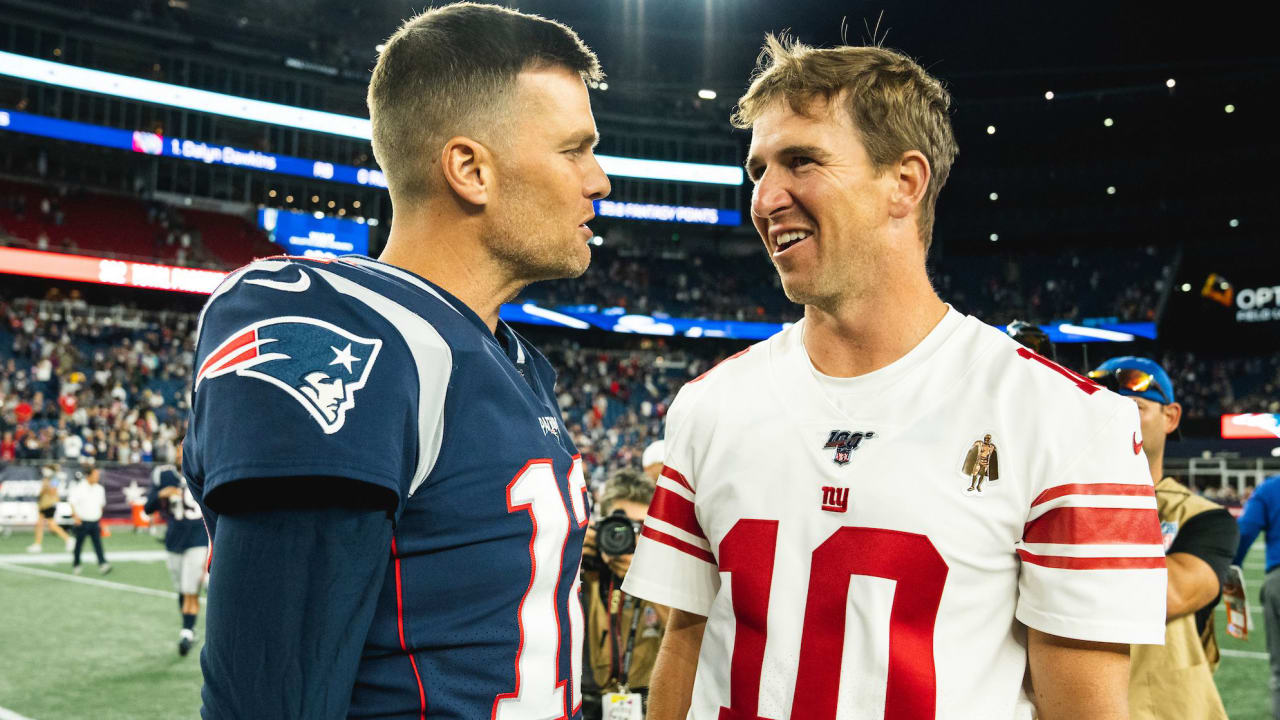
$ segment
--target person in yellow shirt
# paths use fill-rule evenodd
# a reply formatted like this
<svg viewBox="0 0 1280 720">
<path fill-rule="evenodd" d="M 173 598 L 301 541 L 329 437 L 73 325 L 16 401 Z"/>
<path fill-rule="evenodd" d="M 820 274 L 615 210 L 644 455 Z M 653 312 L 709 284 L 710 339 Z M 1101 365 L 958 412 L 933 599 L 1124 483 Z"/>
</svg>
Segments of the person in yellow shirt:
<svg viewBox="0 0 1280 720">
<path fill-rule="evenodd" d="M 1240 536 L 1236 523 L 1228 511 L 1162 473 L 1166 436 L 1178 429 L 1182 407 L 1174 400 L 1173 383 L 1165 371 L 1151 359 L 1128 356 L 1110 359 L 1089 374 L 1091 378 L 1119 394 L 1133 398 L 1139 409 L 1142 436 L 1132 438 L 1134 453 L 1145 452 L 1150 467 L 1165 546 L 1168 578 L 1165 645 L 1134 645 L 1131 650 L 1129 703 L 1131 720 L 1226 720 L 1227 716 L 1212 676 L 1219 659 L 1212 614 L 1220 599 L 1223 584 Z"/>
</svg>

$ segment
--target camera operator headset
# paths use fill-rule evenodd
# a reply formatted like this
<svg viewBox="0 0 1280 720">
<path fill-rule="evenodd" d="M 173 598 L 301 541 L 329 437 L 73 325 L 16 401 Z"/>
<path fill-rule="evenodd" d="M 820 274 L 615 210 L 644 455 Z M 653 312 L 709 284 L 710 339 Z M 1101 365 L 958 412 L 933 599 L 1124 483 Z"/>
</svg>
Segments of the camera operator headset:
<svg viewBox="0 0 1280 720">
<path fill-rule="evenodd" d="M 584 694 L 583 719 L 642 718 L 640 703 L 647 697 L 649 680 L 665 628 L 668 611 L 665 607 L 624 594 L 620 588 L 630 564 L 642 525 L 655 490 L 654 482 L 639 471 L 624 469 L 611 476 L 603 487 L 598 505 L 602 518 L 588 529 L 584 546 L 582 595 L 587 626 L 583 686 Z"/>
</svg>

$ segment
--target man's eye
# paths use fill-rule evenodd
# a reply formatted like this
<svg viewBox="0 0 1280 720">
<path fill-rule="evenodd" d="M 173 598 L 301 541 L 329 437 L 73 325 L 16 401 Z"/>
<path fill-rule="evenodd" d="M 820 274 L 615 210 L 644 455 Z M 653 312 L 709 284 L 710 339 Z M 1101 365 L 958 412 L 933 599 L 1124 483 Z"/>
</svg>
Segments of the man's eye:
<svg viewBox="0 0 1280 720">
<path fill-rule="evenodd" d="M 811 164 L 815 161 L 811 158 L 803 156 L 792 157 L 791 164 L 792 168 L 798 167 L 804 165 Z"/>
</svg>

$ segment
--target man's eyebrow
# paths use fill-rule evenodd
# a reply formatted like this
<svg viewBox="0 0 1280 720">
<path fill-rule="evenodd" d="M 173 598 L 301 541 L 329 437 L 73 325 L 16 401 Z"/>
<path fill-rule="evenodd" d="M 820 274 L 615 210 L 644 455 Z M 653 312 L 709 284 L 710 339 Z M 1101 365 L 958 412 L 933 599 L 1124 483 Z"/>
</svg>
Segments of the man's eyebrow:
<svg viewBox="0 0 1280 720">
<path fill-rule="evenodd" d="M 825 161 L 830 157 L 830 153 L 820 147 L 811 145 L 790 145 L 776 152 L 778 156 L 785 157 L 806 156 L 821 161 Z M 756 173 L 765 162 L 757 156 L 748 156 L 744 166 L 748 176 L 754 181 L 757 177 Z"/>
<path fill-rule="evenodd" d="M 572 138 L 568 141 L 574 148 L 589 144 L 593 148 L 599 144 L 600 140 L 600 134 L 596 131 L 585 131 L 570 137 Z"/>
</svg>

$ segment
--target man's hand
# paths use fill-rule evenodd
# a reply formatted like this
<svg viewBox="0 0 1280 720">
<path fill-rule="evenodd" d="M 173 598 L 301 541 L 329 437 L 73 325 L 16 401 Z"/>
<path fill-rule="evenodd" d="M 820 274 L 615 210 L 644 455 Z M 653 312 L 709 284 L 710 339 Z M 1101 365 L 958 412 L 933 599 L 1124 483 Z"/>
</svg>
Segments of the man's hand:
<svg viewBox="0 0 1280 720">
<path fill-rule="evenodd" d="M 182 488 L 178 486 L 167 486 L 159 490 L 157 494 L 159 498 L 169 499 L 179 495 L 182 493 Z"/>
<path fill-rule="evenodd" d="M 583 557 L 597 557 L 599 554 L 596 545 L 596 532 L 594 526 L 589 525 L 586 530 L 583 547 Z"/>
<path fill-rule="evenodd" d="M 1076 640 L 1048 634 L 1028 627 L 1028 659 L 1038 720 L 1124 720 L 1128 719 L 1129 645 Z"/>
<path fill-rule="evenodd" d="M 633 555 L 629 554 L 618 556 L 613 556 L 602 552 L 601 555 L 610 569 L 617 578 L 624 579 L 632 561 Z"/>
<path fill-rule="evenodd" d="M 707 621 L 706 617 L 671 608 L 665 632 L 650 680 L 649 708 L 646 717 L 650 720 L 684 720 L 690 708 L 694 681 L 701 644 Z"/>
</svg>

